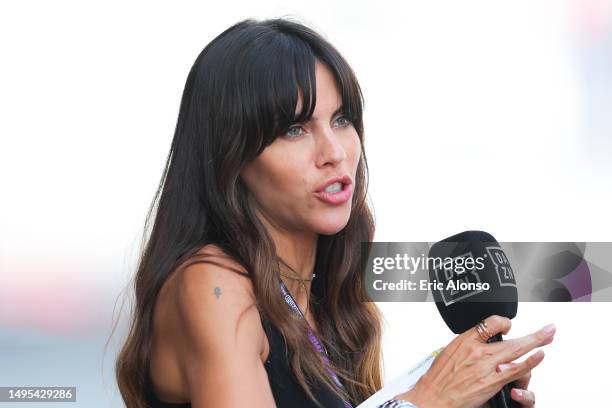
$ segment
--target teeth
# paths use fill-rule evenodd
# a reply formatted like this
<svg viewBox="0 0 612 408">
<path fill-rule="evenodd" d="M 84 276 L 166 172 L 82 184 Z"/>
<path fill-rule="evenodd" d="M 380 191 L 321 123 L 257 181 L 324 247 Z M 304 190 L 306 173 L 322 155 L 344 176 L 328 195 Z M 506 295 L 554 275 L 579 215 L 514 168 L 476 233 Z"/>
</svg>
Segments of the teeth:
<svg viewBox="0 0 612 408">
<path fill-rule="evenodd" d="M 342 183 L 338 182 L 335 183 L 330 185 L 323 191 L 330 193 L 333 193 L 338 192 L 342 190 Z"/>
</svg>

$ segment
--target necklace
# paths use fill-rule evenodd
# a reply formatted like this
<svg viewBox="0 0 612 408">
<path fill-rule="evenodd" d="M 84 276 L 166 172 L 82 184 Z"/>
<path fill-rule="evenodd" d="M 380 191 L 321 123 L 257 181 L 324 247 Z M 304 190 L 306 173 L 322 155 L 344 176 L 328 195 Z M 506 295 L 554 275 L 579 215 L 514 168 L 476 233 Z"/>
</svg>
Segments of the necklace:
<svg viewBox="0 0 612 408">
<path fill-rule="evenodd" d="M 296 277 L 285 274 L 282 272 L 279 274 L 290 279 L 292 279 L 304 282 L 311 282 L 314 278 L 317 275 L 313 273 L 312 278 L 306 278 Z"/>
<path fill-rule="evenodd" d="M 295 276 L 291 276 L 283 273 L 284 272 L 279 272 L 280 274 L 281 275 L 285 277 L 303 282 L 309 282 L 313 280 L 316 275 L 316 273 L 312 273 L 312 277 L 308 278 L 304 278 L 300 277 L 298 273 L 292 268 L 281 258 L 277 256 L 278 261 L 286 266 Z"/>
<path fill-rule="evenodd" d="M 308 278 L 303 278 L 281 258 L 277 255 L 277 259 L 279 262 L 279 274 L 287 278 L 296 280 L 300 283 L 306 294 L 307 298 L 306 306 L 306 310 L 304 311 L 304 315 L 306 315 L 309 309 L 310 298 L 304 282 L 311 282 L 317 274 L 313 273 L 312 277 Z M 284 264 L 295 276 L 291 276 L 284 273 L 280 271 L 280 263 Z"/>
</svg>

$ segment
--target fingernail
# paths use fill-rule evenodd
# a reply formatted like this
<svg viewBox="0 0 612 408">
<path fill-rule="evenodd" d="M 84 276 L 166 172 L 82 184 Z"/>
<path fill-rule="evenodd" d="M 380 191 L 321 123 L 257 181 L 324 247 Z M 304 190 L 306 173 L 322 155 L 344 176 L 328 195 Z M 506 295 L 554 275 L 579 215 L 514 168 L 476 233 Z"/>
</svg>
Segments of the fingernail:
<svg viewBox="0 0 612 408">
<path fill-rule="evenodd" d="M 556 329 L 556 328 L 555 324 L 550 324 L 542 328 L 542 332 L 549 336 L 555 333 Z"/>
<path fill-rule="evenodd" d="M 511 367 L 511 364 L 507 364 L 503 363 L 505 364 L 499 364 L 499 368 L 500 372 L 502 372 L 506 370 Z"/>
<path fill-rule="evenodd" d="M 523 396 L 523 392 L 521 390 L 517 389 L 515 389 L 515 391 L 517 398 L 521 399 Z"/>
</svg>

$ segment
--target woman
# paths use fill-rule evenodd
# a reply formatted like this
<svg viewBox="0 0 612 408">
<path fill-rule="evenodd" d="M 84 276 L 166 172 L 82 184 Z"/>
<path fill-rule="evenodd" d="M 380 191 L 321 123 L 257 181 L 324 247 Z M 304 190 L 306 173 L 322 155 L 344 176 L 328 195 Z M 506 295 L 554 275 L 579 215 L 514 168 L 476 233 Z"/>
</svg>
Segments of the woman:
<svg viewBox="0 0 612 408">
<path fill-rule="evenodd" d="M 129 335 L 116 361 L 117 380 L 127 407 L 302 407 L 354 407 L 381 388 L 381 330 L 379 313 L 374 303 L 362 301 L 360 243 L 372 240 L 375 225 L 366 199 L 367 163 L 363 148 L 362 95 L 353 71 L 335 48 L 313 31 L 294 21 L 276 19 L 258 22 L 251 20 L 240 21 L 215 38 L 199 55 L 188 76 L 170 152 L 160 186 L 147 218 L 147 228 L 156 203 L 155 219 L 135 277 L 136 306 Z M 540 354 L 497 374 L 496 364 L 506 363 L 553 338 L 540 333 L 503 344 L 488 345 L 471 330 L 452 340 L 413 389 L 384 406 L 399 406 L 440 407 L 478 407 L 509 381 L 517 380 L 526 389 L 530 370 L 542 360 Z M 487 321 L 490 336 L 509 329 L 509 320 L 491 316 Z M 522 389 L 522 405 L 532 406 L 533 393 Z"/>
</svg>

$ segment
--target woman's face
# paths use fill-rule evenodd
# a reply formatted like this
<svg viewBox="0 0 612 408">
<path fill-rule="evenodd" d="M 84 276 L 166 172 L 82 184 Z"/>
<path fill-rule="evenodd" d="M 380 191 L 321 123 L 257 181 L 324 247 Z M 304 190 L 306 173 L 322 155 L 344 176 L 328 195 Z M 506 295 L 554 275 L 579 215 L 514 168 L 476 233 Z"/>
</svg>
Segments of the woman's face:
<svg viewBox="0 0 612 408">
<path fill-rule="evenodd" d="M 350 120 L 340 111 L 342 100 L 337 88 L 333 75 L 326 66 L 317 61 L 315 70 L 316 76 L 316 104 L 314 112 L 309 122 L 292 125 L 287 133 L 278 137 L 255 159 L 247 164 L 240 175 L 258 203 L 258 211 L 277 228 L 297 232 L 312 232 L 329 235 L 338 232 L 347 224 L 351 211 L 351 204 L 355 183 L 356 171 L 361 152 L 361 147 L 358 135 Z M 339 185 L 334 185 L 326 192 L 319 191 L 336 177 L 345 177 Z M 299 101 L 297 110 L 302 109 Z"/>
</svg>

